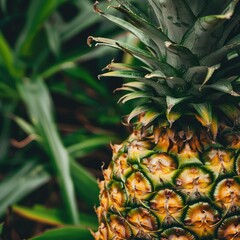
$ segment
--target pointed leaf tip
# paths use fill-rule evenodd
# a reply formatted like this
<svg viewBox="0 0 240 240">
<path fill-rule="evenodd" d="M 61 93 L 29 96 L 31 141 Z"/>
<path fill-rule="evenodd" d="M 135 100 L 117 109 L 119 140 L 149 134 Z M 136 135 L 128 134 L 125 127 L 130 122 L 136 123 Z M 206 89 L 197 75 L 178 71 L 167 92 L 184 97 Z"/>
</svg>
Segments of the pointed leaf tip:
<svg viewBox="0 0 240 240">
<path fill-rule="evenodd" d="M 195 116 L 199 122 L 201 122 L 202 125 L 208 128 L 211 126 L 212 122 L 212 108 L 210 104 L 208 103 L 201 103 L 199 104 L 192 104 L 192 105 L 195 109 L 197 113 Z"/>
<path fill-rule="evenodd" d="M 172 44 L 170 41 L 166 41 L 165 44 L 165 45 L 168 49 Z"/>
<path fill-rule="evenodd" d="M 96 13 L 103 14 L 103 13 L 97 6 L 99 3 L 99 1 L 96 1 L 93 6 L 93 11 Z"/>
<path fill-rule="evenodd" d="M 89 36 L 87 39 L 87 43 L 89 47 L 91 47 L 93 42 L 94 41 L 92 36 Z"/>
</svg>

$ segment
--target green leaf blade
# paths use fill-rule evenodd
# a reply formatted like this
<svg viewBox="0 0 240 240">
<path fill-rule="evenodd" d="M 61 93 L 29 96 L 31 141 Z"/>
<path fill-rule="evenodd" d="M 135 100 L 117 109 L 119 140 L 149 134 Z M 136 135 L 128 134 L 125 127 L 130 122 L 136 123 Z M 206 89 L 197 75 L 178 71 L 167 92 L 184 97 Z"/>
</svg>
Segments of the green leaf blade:
<svg viewBox="0 0 240 240">
<path fill-rule="evenodd" d="M 80 228 L 78 227 L 62 227 L 64 228 L 60 228 L 46 231 L 46 232 L 41 235 L 34 237 L 28 240 L 67 240 L 65 239 L 72 240 L 77 240 L 81 239 L 88 240 L 93 240 L 93 238 L 89 230 Z"/>
</svg>

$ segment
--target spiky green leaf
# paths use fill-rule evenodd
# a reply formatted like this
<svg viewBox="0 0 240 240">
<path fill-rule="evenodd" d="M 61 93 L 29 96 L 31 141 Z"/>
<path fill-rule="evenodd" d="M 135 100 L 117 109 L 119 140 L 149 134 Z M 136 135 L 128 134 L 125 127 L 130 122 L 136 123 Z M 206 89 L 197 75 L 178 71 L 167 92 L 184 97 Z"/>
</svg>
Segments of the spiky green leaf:
<svg viewBox="0 0 240 240">
<path fill-rule="evenodd" d="M 201 122 L 203 126 L 210 127 L 210 126 L 212 122 L 212 108 L 210 104 L 208 103 L 202 103 L 198 104 L 192 104 L 192 105 L 196 111 L 197 113 L 197 115 L 195 115 L 197 119 Z"/>
</svg>

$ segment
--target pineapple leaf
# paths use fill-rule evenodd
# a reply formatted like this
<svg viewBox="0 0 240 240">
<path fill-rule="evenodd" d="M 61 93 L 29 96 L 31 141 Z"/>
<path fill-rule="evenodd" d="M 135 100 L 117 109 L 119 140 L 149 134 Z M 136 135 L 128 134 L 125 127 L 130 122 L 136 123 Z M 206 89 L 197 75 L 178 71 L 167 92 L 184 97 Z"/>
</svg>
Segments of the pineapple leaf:
<svg viewBox="0 0 240 240">
<path fill-rule="evenodd" d="M 144 51 L 143 49 L 130 45 L 124 42 L 107 38 L 98 37 L 94 37 L 90 36 L 89 38 L 88 36 L 88 45 L 91 46 L 92 46 L 92 42 L 95 41 L 95 46 L 101 46 L 101 45 L 105 46 L 109 46 L 114 48 L 121 49 L 124 47 L 124 48 L 129 50 L 129 53 L 133 52 L 132 53 L 132 54 L 136 52 L 140 55 L 142 55 L 146 57 L 146 58 L 150 58 L 153 57 L 148 51 Z"/>
<path fill-rule="evenodd" d="M 240 49 L 240 42 L 236 42 L 238 43 L 234 43 L 227 45 L 226 45 L 219 49 L 209 54 L 201 59 L 200 62 L 201 65 L 208 66 L 210 67 L 217 64 L 218 63 L 225 57 L 230 53 L 232 52 Z"/>
<path fill-rule="evenodd" d="M 111 71 L 100 75 L 97 77 L 114 77 L 131 78 L 143 78 L 145 74 L 137 71 L 125 70 L 120 70 L 116 71 Z"/>
<path fill-rule="evenodd" d="M 208 1 L 209 0 L 204 0 L 198 1 L 200 0 L 185 0 L 185 1 L 189 7 L 190 7 L 192 11 L 195 16 L 199 16 L 197 15 L 203 10 L 206 5 Z"/>
<path fill-rule="evenodd" d="M 175 76 L 177 75 L 177 71 L 170 65 L 165 62 L 160 61 L 148 51 L 146 51 L 142 49 L 128 44 L 124 42 L 110 39 L 106 38 L 94 37 L 90 36 L 88 39 L 88 43 L 91 47 L 93 41 L 97 42 L 96 43 L 95 46 L 103 45 L 104 46 L 109 46 L 115 48 L 120 49 L 129 54 L 132 55 L 150 67 L 152 67 L 156 69 L 161 71 L 168 76 Z"/>
<path fill-rule="evenodd" d="M 174 122 L 182 116 L 182 113 L 180 111 L 176 111 L 172 110 L 172 111 L 166 113 L 166 116 L 168 121 L 170 125 L 170 128 Z"/>
<path fill-rule="evenodd" d="M 167 109 L 167 113 L 169 114 L 173 108 L 175 106 L 180 103 L 189 98 L 189 97 L 176 98 L 169 96 L 166 97 Z"/>
<path fill-rule="evenodd" d="M 118 43 L 115 44 L 119 46 L 120 50 L 121 49 L 125 52 L 131 55 L 132 55 L 143 62 L 147 65 L 151 67 L 151 66 L 157 69 L 159 69 L 163 71 L 167 74 L 170 75 L 175 74 L 175 69 L 171 66 L 164 62 L 161 62 L 153 56 L 149 54 L 152 57 L 146 57 L 137 51 L 133 52 L 134 48 L 130 47 L 132 46 L 127 46 L 125 43 L 125 46 Z"/>
<path fill-rule="evenodd" d="M 123 84 L 123 87 L 128 87 L 137 89 L 142 90 L 146 89 L 146 85 L 144 83 L 140 82 L 131 82 Z M 119 90 L 121 90 L 120 88 Z"/>
<path fill-rule="evenodd" d="M 193 108 L 194 107 L 198 114 L 195 115 L 197 119 L 201 122 L 202 125 L 207 127 L 209 128 L 211 126 L 212 122 L 212 108 L 210 104 L 208 103 L 202 103 L 198 104 L 192 104 Z"/>
<path fill-rule="evenodd" d="M 135 117 L 139 115 L 144 112 L 146 112 L 150 109 L 150 105 L 141 105 L 135 108 L 134 109 L 128 116 L 127 119 L 127 123 L 131 123 L 129 122 Z"/>
<path fill-rule="evenodd" d="M 157 112 L 153 109 L 148 109 L 147 111 L 141 119 L 142 126 L 146 126 L 155 120 L 160 114 L 161 113 Z"/>
<path fill-rule="evenodd" d="M 210 79 L 217 68 L 215 66 L 213 67 L 207 68 L 207 73 L 204 79 L 202 84 L 201 85 L 199 89 L 199 91 L 201 91 L 203 87 L 208 81 Z"/>
<path fill-rule="evenodd" d="M 114 90 L 114 92 L 122 90 L 120 91 L 123 91 L 135 92 L 135 89 L 130 87 L 126 87 L 122 86 L 121 88 L 118 88 Z"/>
<path fill-rule="evenodd" d="M 159 6 L 159 10 L 158 14 L 161 14 L 161 19 L 162 25 L 166 26 L 165 32 L 171 40 L 175 42 L 179 42 L 181 41 L 183 36 L 190 26 L 192 26 L 195 21 L 195 17 L 192 12 L 188 5 L 186 4 L 184 0 L 177 0 L 179 1 L 171 0 L 156 0 L 152 1 L 148 1 L 155 5 Z"/>
<path fill-rule="evenodd" d="M 226 22 L 224 25 L 224 30 L 222 34 L 221 39 L 219 39 L 218 47 L 220 48 L 221 47 L 224 45 L 228 37 L 232 31 L 238 24 L 240 20 L 240 9 L 237 9 L 236 8 L 235 13 L 231 19 L 229 20 L 231 21 Z"/>
<path fill-rule="evenodd" d="M 201 11 L 200 16 L 203 16 L 212 15 L 216 13 L 219 14 L 224 14 L 225 11 L 226 13 L 226 8 L 228 8 L 229 4 L 233 2 L 238 2 L 235 0 L 210 0 L 212 1 L 208 1 L 207 4 L 203 10 Z"/>
<path fill-rule="evenodd" d="M 230 19 L 234 12 L 234 11 L 236 3 L 235 1 L 231 3 L 230 3 L 227 10 L 221 15 L 214 15 L 206 16 L 199 18 L 196 22 L 193 27 L 188 30 L 183 38 L 182 44 L 187 47 L 194 53 L 200 57 L 201 57 L 208 53 L 213 49 L 216 47 L 216 43 L 218 43 L 219 39 L 219 32 L 221 33 L 222 32 L 223 24 L 224 24 L 226 20 Z"/>
<path fill-rule="evenodd" d="M 128 20 L 136 27 L 141 30 L 152 39 L 158 48 L 154 48 L 159 58 L 164 58 L 165 56 L 165 51 L 166 53 L 164 42 L 166 41 L 170 41 L 168 37 L 159 29 L 155 27 L 145 20 L 141 18 L 139 18 L 139 16 L 131 12 L 126 11 L 126 9 L 118 7 L 115 8 L 117 9 L 126 15 Z"/>
<path fill-rule="evenodd" d="M 213 114 L 212 121 L 210 128 L 211 133 L 214 141 L 216 140 L 217 135 L 219 126 L 218 123 L 217 115 L 215 114 Z"/>
<path fill-rule="evenodd" d="M 142 92 L 138 91 L 138 92 L 136 91 L 134 92 L 133 92 L 126 94 L 119 99 L 119 102 L 124 103 L 126 103 L 128 101 L 139 98 L 149 98 L 153 97 L 149 94 L 151 93 Z"/>
<path fill-rule="evenodd" d="M 106 14 L 101 11 L 98 10 L 97 12 L 104 17 L 122 28 L 130 32 L 136 36 L 138 38 L 147 46 L 156 50 L 157 48 L 155 45 L 155 44 L 149 36 L 150 35 L 145 34 L 144 31 L 143 31 L 136 27 L 132 24 L 131 23 L 124 20 L 120 18 L 116 17 L 112 15 Z M 115 7 L 116 9 L 121 10 L 122 10 L 123 13 L 123 10 L 124 9 Z M 127 14 L 125 10 L 124 12 L 126 14 Z M 96 5 L 95 6 L 96 8 Z"/>
<path fill-rule="evenodd" d="M 229 80 L 227 79 L 223 79 L 219 80 L 215 83 L 204 87 L 209 88 L 211 88 L 221 92 L 227 93 L 233 96 L 240 96 L 240 95 L 239 95 L 235 92 L 234 92 L 231 84 Z"/>
<path fill-rule="evenodd" d="M 189 49 L 183 46 L 177 44 L 173 44 L 170 42 L 165 42 L 165 45 L 167 49 L 167 62 L 175 68 L 183 72 L 184 71 L 185 71 L 190 67 L 192 67 L 199 64 L 197 56 L 192 53 Z"/>
<path fill-rule="evenodd" d="M 145 78 L 155 78 L 162 79 L 166 79 L 166 75 L 161 71 L 158 70 L 154 71 L 146 75 L 145 74 Z"/>
<path fill-rule="evenodd" d="M 150 10 L 152 10 L 154 14 L 151 14 L 156 18 L 155 20 L 157 24 L 157 26 L 160 30 L 161 28 L 163 32 L 167 32 L 166 30 L 166 26 L 165 26 L 163 17 L 161 7 L 160 9 L 158 2 L 157 4 L 157 0 L 148 0 L 148 2 L 152 9 Z"/>
<path fill-rule="evenodd" d="M 205 66 L 195 66 L 190 68 L 184 73 L 183 77 L 186 82 L 190 83 L 201 84 L 202 82 L 203 86 L 210 78 L 214 72 L 213 70 L 215 70 L 219 68 L 219 66 L 217 65 L 210 68 Z"/>
<path fill-rule="evenodd" d="M 238 107 L 235 105 L 227 103 L 225 103 L 223 104 L 217 105 L 217 108 L 220 109 L 221 112 L 231 120 L 231 122 L 236 123 L 239 121 L 240 117 L 240 111 L 239 107 Z"/>
<path fill-rule="evenodd" d="M 170 78 L 166 78 L 166 82 L 168 86 L 172 89 L 173 89 L 176 94 L 184 92 L 185 88 L 186 90 L 187 85 L 186 81 L 184 79 L 177 77 L 168 77 Z"/>
<path fill-rule="evenodd" d="M 123 63 L 116 63 L 112 61 L 111 63 L 106 66 L 103 70 L 107 70 L 106 69 L 110 71 L 117 70 L 136 70 L 140 72 L 143 72 L 147 70 L 145 69 L 144 68 L 132 65 Z"/>
<path fill-rule="evenodd" d="M 92 37 L 92 36 L 88 38 L 88 43 L 91 47 L 93 41 L 97 42 L 96 43 L 95 46 L 107 46 L 122 50 L 131 55 L 132 55 L 147 65 L 151 67 L 159 68 L 159 60 L 154 57 L 149 51 L 146 51 L 142 49 L 135 46 L 133 46 L 124 42 L 110 39 L 106 38 L 96 37 Z"/>
<path fill-rule="evenodd" d="M 170 95 L 170 91 L 169 87 L 158 82 L 153 81 L 145 78 L 146 79 L 142 79 L 140 80 L 148 86 L 152 87 L 156 92 L 158 96 L 165 96 Z"/>
<path fill-rule="evenodd" d="M 146 17 L 145 14 L 144 14 L 137 8 L 127 0 L 117 0 L 117 2 L 118 2 L 131 12 L 136 14 L 138 16 L 142 18 L 140 19 L 145 19 L 146 21 Z"/>
<path fill-rule="evenodd" d="M 237 35 L 230 40 L 227 44 L 235 44 L 240 43 L 240 34 Z"/>
</svg>

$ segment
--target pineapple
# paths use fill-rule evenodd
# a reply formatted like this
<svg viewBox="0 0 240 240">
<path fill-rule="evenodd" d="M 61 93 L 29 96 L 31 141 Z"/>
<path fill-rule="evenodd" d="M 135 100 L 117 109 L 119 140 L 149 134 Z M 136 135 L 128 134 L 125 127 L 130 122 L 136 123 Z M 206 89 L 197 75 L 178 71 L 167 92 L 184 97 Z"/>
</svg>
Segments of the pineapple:
<svg viewBox="0 0 240 240">
<path fill-rule="evenodd" d="M 99 229 L 93 235 L 96 240 L 121 240 L 125 239 L 198 240 L 207 239 L 240 240 L 240 41 L 240 5 L 238 0 L 141 0 L 136 3 L 126 0 L 116 0 L 117 4 L 111 6 L 121 13 L 123 18 L 105 13 L 95 3 L 95 11 L 107 19 L 135 35 L 140 40 L 138 46 L 115 40 L 98 37 L 88 37 L 89 44 L 102 45 L 120 49 L 138 60 L 133 64 L 111 62 L 107 67 L 108 71 L 100 76 L 123 77 L 129 80 L 120 89 L 128 92 L 120 98 L 120 102 L 135 101 L 135 108 L 128 114 L 126 122 L 133 125 L 133 132 L 126 141 L 119 145 L 113 145 L 113 158 L 108 168 L 103 170 L 104 181 L 99 182 L 100 190 L 100 205 L 96 210 L 99 221 Z"/>
</svg>

